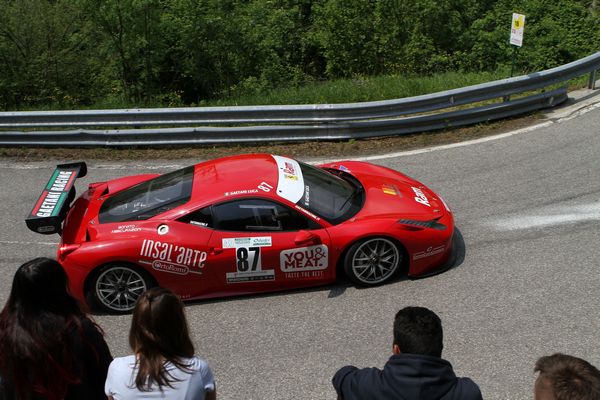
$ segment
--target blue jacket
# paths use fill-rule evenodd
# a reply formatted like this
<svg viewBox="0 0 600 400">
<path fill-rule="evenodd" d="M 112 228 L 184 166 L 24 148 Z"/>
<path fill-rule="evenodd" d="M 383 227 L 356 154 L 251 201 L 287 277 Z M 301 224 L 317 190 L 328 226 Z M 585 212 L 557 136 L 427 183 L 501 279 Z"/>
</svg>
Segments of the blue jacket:
<svg viewBox="0 0 600 400">
<path fill-rule="evenodd" d="M 392 355 L 382 370 L 375 368 L 358 369 L 353 366 L 346 366 L 340 369 L 333 377 L 332 382 L 340 399 L 347 400 L 385 400 L 389 399 L 402 400 L 483 400 L 479 387 L 470 378 L 457 378 L 449 362 L 441 358 L 415 354 Z"/>
</svg>

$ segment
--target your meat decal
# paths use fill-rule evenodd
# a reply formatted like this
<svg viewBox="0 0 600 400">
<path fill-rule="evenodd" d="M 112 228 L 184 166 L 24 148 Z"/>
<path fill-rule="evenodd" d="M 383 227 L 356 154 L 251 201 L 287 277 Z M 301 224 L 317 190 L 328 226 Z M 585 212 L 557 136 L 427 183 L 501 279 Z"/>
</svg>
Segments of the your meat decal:
<svg viewBox="0 0 600 400">
<path fill-rule="evenodd" d="M 280 270 L 286 274 L 286 278 L 299 278 L 322 277 L 323 273 L 322 270 L 326 269 L 328 265 L 328 249 L 326 245 L 318 245 L 314 246 L 285 250 L 280 253 Z"/>
<path fill-rule="evenodd" d="M 153 269 L 160 271 L 184 275 L 190 273 L 201 274 L 204 267 L 207 256 L 206 252 L 186 247 L 164 242 L 147 239 L 145 239 L 142 244 L 140 251 L 140 255 L 154 260 L 150 262 L 144 261 L 139 262 L 152 265 Z"/>
<path fill-rule="evenodd" d="M 225 249 L 235 249 L 235 254 L 236 272 L 226 272 L 226 279 L 227 283 L 237 283 L 255 281 L 273 281 L 275 278 L 274 269 L 263 270 L 261 260 L 261 247 L 269 247 L 273 244 L 271 237 L 239 237 L 237 238 L 226 238 L 222 239 L 222 247 Z"/>
</svg>

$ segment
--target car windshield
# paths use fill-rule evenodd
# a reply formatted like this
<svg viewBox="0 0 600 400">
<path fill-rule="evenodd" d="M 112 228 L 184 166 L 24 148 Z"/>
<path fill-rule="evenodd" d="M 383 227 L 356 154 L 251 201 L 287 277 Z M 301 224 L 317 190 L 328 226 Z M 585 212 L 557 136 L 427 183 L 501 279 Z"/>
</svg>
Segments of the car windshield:
<svg viewBox="0 0 600 400">
<path fill-rule="evenodd" d="M 174 208 L 187 202 L 191 195 L 194 167 L 190 166 L 155 178 L 141 183 L 124 190 L 108 198 L 102 205 L 99 214 L 99 223 L 105 223 L 140 220 L 144 220 Z"/>
<path fill-rule="evenodd" d="M 296 204 L 323 218 L 333 225 L 337 224 L 350 218 L 358 212 L 362 206 L 363 198 L 363 189 L 359 182 L 354 180 L 347 180 L 319 168 L 300 162 L 299 162 L 304 182 L 304 194 L 300 200 Z"/>
</svg>

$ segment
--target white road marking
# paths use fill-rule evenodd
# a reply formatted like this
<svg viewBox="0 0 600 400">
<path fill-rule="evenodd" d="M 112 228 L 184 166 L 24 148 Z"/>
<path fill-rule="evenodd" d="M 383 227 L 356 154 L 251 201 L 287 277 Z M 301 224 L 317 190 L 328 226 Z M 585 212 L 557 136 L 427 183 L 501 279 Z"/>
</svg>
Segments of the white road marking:
<svg viewBox="0 0 600 400">
<path fill-rule="evenodd" d="M 49 245 L 56 246 L 60 243 L 56 242 L 40 242 L 20 241 L 8 241 L 0 240 L 0 244 L 6 244 L 25 245 Z"/>
<path fill-rule="evenodd" d="M 571 224 L 588 221 L 600 221 L 600 202 L 591 204 L 569 207 L 564 207 L 546 212 L 539 212 L 535 214 L 525 215 L 517 215 L 505 218 L 497 219 L 491 222 L 491 225 L 498 230 L 505 231 L 516 230 L 533 229 L 560 225 Z"/>
<path fill-rule="evenodd" d="M 600 107 L 600 102 L 584 107 L 564 117 L 549 120 L 532 126 L 519 129 L 509 132 L 492 136 L 450 144 L 430 147 L 427 148 L 377 155 L 351 158 L 350 160 L 357 161 L 371 161 L 408 156 L 461 147 L 473 145 L 490 141 L 497 140 L 524 133 L 530 132 L 542 128 L 573 119 L 584 114 Z M 317 163 L 326 163 L 341 160 L 339 159 L 333 159 L 329 160 L 321 160 Z"/>
</svg>

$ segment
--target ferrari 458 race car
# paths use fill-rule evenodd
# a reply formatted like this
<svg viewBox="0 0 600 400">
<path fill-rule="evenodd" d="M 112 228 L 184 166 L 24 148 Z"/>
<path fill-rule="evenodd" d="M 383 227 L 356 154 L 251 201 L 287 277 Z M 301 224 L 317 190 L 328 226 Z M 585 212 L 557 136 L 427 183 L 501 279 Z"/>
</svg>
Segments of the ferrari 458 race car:
<svg viewBox="0 0 600 400">
<path fill-rule="evenodd" d="M 135 175 L 92 184 L 75 202 L 74 180 L 86 174 L 86 163 L 59 164 L 26 221 L 32 231 L 44 234 L 58 233 L 62 236 L 56 257 L 69 275 L 72 295 L 110 312 L 130 312 L 141 292 L 155 285 L 169 288 L 185 300 L 255 293 L 334 283 L 338 272 L 343 271 L 354 284 L 365 286 L 380 285 L 403 271 L 412 277 L 436 273 L 451 258 L 454 227 L 452 214 L 442 199 L 422 184 L 394 170 L 364 162 L 346 161 L 313 166 L 285 157 L 267 154 L 250 154 L 211 160 L 161 175 Z"/>
</svg>

